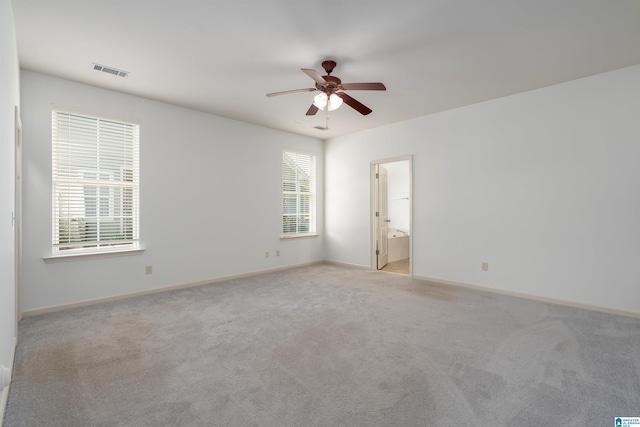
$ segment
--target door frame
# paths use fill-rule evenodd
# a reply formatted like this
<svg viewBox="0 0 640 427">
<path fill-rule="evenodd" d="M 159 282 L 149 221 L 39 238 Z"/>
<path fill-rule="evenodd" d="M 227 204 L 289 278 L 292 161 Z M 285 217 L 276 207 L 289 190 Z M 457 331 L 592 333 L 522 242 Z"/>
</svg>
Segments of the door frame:
<svg viewBox="0 0 640 427">
<path fill-rule="evenodd" d="M 374 206 L 375 213 L 374 218 L 375 235 L 374 235 L 376 251 L 376 270 L 382 270 L 388 263 L 389 254 L 388 247 L 388 223 L 390 222 L 388 212 L 388 174 L 386 168 L 381 164 L 375 164 L 375 183 Z M 386 200 L 382 199 L 381 196 L 385 197 Z M 386 235 L 382 234 L 383 231 Z"/>
<path fill-rule="evenodd" d="M 375 215 L 376 209 L 376 166 L 382 164 L 403 161 L 409 161 L 409 201 L 410 205 L 409 210 L 410 215 L 409 258 L 409 276 L 413 276 L 413 243 L 414 239 L 413 220 L 413 155 L 401 156 L 370 161 L 370 256 L 370 268 L 377 271 L 376 240 L 376 219 Z"/>
<path fill-rule="evenodd" d="M 14 235 L 15 263 L 15 309 L 16 321 L 15 323 L 16 329 L 15 333 L 17 338 L 18 330 L 18 323 L 22 318 L 21 304 L 22 274 L 22 194 L 23 188 L 22 184 L 23 180 L 23 166 L 22 162 L 23 154 L 22 133 L 23 133 L 19 107 L 15 105 L 14 112 L 14 124 L 15 128 L 14 132 L 15 144 L 14 195 L 14 211 L 13 215 Z"/>
</svg>

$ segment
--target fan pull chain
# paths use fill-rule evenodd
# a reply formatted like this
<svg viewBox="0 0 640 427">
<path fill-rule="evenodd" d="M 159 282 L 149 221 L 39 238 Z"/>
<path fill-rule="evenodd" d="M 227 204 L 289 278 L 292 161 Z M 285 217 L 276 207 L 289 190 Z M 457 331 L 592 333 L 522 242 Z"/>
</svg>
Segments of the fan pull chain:
<svg viewBox="0 0 640 427">
<path fill-rule="evenodd" d="M 326 114 L 325 129 L 329 129 L 328 125 L 329 115 L 328 106 L 328 102 L 325 108 Z"/>
</svg>

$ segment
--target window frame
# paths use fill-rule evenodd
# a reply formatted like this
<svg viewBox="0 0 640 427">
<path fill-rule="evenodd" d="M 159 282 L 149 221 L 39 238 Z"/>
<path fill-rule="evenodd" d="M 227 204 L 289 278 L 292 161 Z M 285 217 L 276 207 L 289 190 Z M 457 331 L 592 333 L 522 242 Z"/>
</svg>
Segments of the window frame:
<svg viewBox="0 0 640 427">
<path fill-rule="evenodd" d="M 313 152 L 287 148 L 283 148 L 281 159 L 281 220 L 281 239 L 287 239 L 318 236 L 317 229 L 317 154 Z M 285 174 L 285 161 L 288 154 L 299 156 L 305 156 L 309 158 L 309 191 L 300 191 L 301 184 L 301 180 L 297 178 L 293 181 L 295 189 L 285 190 L 285 184 L 287 181 Z M 296 231 L 292 233 L 285 233 L 285 218 L 293 216 L 298 217 L 308 215 L 308 231 L 300 231 L 300 223 L 296 222 Z M 296 196 L 295 207 L 295 212 L 285 212 L 285 201 L 292 196 Z M 308 197 L 308 210 L 301 210 L 301 197 Z M 292 183 L 290 179 L 288 183 Z M 292 162 L 294 160 L 289 158 Z"/>
<path fill-rule="evenodd" d="M 52 161 L 52 211 L 52 254 L 46 259 L 143 251 L 140 245 L 140 125 L 135 122 L 58 107 L 54 105 L 52 109 Z M 69 235 L 66 243 L 60 227 L 65 222 L 80 221 L 88 224 L 93 217 L 88 216 L 87 209 L 91 210 L 91 202 L 98 215 L 103 205 L 107 206 L 107 215 L 95 216 L 95 239 L 91 239 L 92 231 L 80 237 L 80 241 L 72 242 Z M 82 164 L 80 151 L 69 144 L 78 136 L 71 134 L 63 135 L 60 127 L 66 125 L 75 132 L 82 132 L 77 128 L 84 123 L 96 123 L 87 133 L 83 133 L 83 139 L 77 146 L 89 149 L 90 159 L 96 158 L 95 167 Z M 65 199 L 77 198 L 66 209 L 79 209 L 77 213 L 62 213 L 59 202 Z M 114 141 L 123 146 L 115 150 L 116 158 L 104 166 L 100 160 L 101 156 L 114 154 Z M 110 135 L 102 137 L 101 132 L 108 132 L 121 126 L 123 130 L 115 133 L 115 139 Z M 59 159 L 65 155 L 74 161 L 66 164 Z M 92 188 L 95 194 L 87 193 Z M 95 141 L 95 148 L 89 146 Z M 108 195 L 106 202 L 103 193 Z"/>
</svg>

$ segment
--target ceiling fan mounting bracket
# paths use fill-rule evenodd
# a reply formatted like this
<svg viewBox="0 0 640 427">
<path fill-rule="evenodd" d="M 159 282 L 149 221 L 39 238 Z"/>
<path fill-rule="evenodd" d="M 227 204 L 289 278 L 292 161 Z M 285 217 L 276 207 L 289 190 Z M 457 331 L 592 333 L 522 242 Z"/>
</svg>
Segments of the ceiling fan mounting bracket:
<svg viewBox="0 0 640 427">
<path fill-rule="evenodd" d="M 332 60 L 324 60 L 321 65 L 327 74 L 328 74 L 329 76 L 336 66 L 336 62 Z"/>
</svg>

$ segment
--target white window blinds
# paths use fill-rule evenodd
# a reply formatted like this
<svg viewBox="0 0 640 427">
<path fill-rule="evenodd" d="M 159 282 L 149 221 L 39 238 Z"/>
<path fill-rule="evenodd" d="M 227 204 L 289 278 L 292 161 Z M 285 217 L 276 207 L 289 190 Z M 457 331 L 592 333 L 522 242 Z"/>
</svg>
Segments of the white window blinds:
<svg viewBox="0 0 640 427">
<path fill-rule="evenodd" d="M 283 151 L 282 167 L 283 213 L 282 232 L 283 236 L 290 236 L 314 234 L 316 230 L 316 157 L 312 154 L 287 151 Z"/>
<path fill-rule="evenodd" d="M 119 246 L 135 246 L 139 238 L 139 125 L 54 110 L 52 114 L 52 134 L 53 244 L 54 252 L 72 249 L 89 249 L 98 250 Z"/>
</svg>

